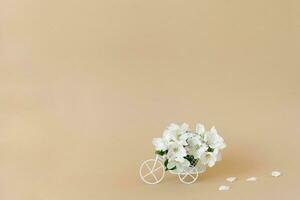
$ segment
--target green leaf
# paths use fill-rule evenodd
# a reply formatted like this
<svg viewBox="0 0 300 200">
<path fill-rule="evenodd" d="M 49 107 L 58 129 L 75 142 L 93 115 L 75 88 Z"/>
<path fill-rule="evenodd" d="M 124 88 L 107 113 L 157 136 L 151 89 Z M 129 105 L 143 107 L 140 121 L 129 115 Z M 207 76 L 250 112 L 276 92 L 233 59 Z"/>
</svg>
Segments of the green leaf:
<svg viewBox="0 0 300 200">
<path fill-rule="evenodd" d="M 168 166 L 168 159 L 167 159 L 164 161 L 165 171 L 168 171 L 167 164 Z"/>
<path fill-rule="evenodd" d="M 214 149 L 210 147 L 209 146 L 207 151 L 209 152 L 213 152 L 214 150 Z"/>
<path fill-rule="evenodd" d="M 175 170 L 176 168 L 176 166 L 175 166 L 172 168 L 168 169 L 167 164 L 168 166 L 168 159 L 167 159 L 164 161 L 165 171 L 171 170 Z"/>
<path fill-rule="evenodd" d="M 184 157 L 184 158 L 190 162 L 191 166 L 196 166 L 196 165 L 198 161 L 198 159 L 195 159 L 193 155 L 188 155 Z"/>
<path fill-rule="evenodd" d="M 159 151 L 155 151 L 155 154 L 157 154 L 161 156 L 165 155 L 166 153 L 167 155 L 168 150 L 163 151 L 161 150 Z"/>
</svg>

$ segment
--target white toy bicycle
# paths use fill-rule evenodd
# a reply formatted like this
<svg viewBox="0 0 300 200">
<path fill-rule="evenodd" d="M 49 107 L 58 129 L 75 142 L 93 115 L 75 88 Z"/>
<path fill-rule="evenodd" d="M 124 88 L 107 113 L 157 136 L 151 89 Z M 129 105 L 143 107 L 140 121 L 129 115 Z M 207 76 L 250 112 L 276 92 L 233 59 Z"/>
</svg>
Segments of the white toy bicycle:
<svg viewBox="0 0 300 200">
<path fill-rule="evenodd" d="M 184 123 L 180 126 L 176 124 L 172 124 L 165 130 L 162 138 L 154 138 L 152 142 L 155 147 L 157 156 L 153 159 L 149 159 L 143 162 L 140 167 L 139 174 L 143 182 L 150 184 L 156 184 L 162 181 L 167 171 L 178 176 L 180 181 L 185 184 L 190 184 L 196 181 L 200 173 L 205 172 L 207 166 L 211 167 L 215 165 L 215 162 L 221 160 L 220 150 L 226 147 L 223 138 L 219 136 L 215 128 L 213 126 L 209 131 L 205 131 L 203 124 L 197 124 L 195 133 L 188 130 L 188 125 Z"/>
<path fill-rule="evenodd" d="M 145 161 L 144 161 L 140 167 L 140 176 L 143 181 L 148 184 L 156 184 L 162 181 L 165 175 L 165 167 L 163 164 L 163 159 L 158 155 L 156 155 L 155 159 L 149 159 Z M 189 184 L 194 183 L 197 179 L 199 175 L 199 173 L 202 173 L 206 170 L 200 170 L 193 166 L 191 166 L 186 168 L 183 172 L 179 173 L 174 172 L 171 170 L 167 170 L 172 174 L 178 175 L 179 178 L 182 183 Z"/>
</svg>

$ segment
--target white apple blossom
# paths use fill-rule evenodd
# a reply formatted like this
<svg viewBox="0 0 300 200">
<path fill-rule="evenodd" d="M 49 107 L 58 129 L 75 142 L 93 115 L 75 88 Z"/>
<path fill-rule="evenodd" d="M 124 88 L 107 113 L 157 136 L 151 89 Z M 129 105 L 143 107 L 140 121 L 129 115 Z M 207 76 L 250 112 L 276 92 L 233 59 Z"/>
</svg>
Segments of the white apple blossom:
<svg viewBox="0 0 300 200">
<path fill-rule="evenodd" d="M 199 135 L 195 135 L 194 133 L 194 136 L 188 139 L 189 147 L 188 145 L 188 150 L 189 154 L 193 155 L 196 159 L 202 158 L 200 157 L 207 151 L 208 147 L 205 143 L 203 143 Z"/>
<path fill-rule="evenodd" d="M 178 161 L 179 160 L 174 160 L 170 159 L 168 162 L 167 168 L 170 169 L 176 168 L 174 170 L 175 173 L 180 173 L 184 171 L 190 166 L 190 162 L 189 161 L 185 159 Z"/>
<path fill-rule="evenodd" d="M 188 124 L 184 123 L 180 126 L 176 124 L 173 123 L 164 131 L 163 135 L 163 139 L 164 138 L 169 142 L 176 142 L 183 145 L 187 145 L 187 143 L 186 141 L 189 136 L 188 129 L 189 128 Z"/>
<path fill-rule="evenodd" d="M 155 150 L 160 151 L 164 151 L 168 149 L 168 145 L 167 141 L 163 138 L 155 138 L 152 140 L 152 144 L 155 146 Z"/>
<path fill-rule="evenodd" d="M 201 160 L 202 164 L 207 165 L 210 167 L 212 167 L 216 164 L 215 163 L 218 159 L 218 157 L 219 151 L 215 150 L 212 152 L 206 152 L 202 155 Z"/>
<path fill-rule="evenodd" d="M 209 132 L 205 132 L 204 139 L 204 140 L 209 146 L 210 147 L 213 149 L 224 149 L 226 146 L 225 142 L 224 144 L 224 139 L 220 136 L 219 136 L 215 127 L 214 128 L 213 126 Z"/>
<path fill-rule="evenodd" d="M 172 160 L 181 161 L 182 163 L 182 161 L 187 154 L 186 149 L 180 144 L 176 142 L 171 142 L 168 147 L 167 159 L 168 158 Z"/>
</svg>

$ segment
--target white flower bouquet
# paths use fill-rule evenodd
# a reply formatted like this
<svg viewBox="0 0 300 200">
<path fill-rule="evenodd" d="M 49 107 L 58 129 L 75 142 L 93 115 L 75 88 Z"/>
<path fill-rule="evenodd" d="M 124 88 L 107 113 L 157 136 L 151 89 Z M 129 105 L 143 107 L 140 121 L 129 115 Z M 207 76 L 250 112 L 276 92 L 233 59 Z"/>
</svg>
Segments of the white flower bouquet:
<svg viewBox="0 0 300 200">
<path fill-rule="evenodd" d="M 157 156 L 159 155 L 165 169 L 165 171 L 169 171 L 178 174 L 185 172 L 189 168 L 193 167 L 197 173 L 203 173 L 206 169 L 206 167 L 213 167 L 217 161 L 221 160 L 221 154 L 220 150 L 224 149 L 226 145 L 223 138 L 218 134 L 216 129 L 217 128 L 213 127 L 209 130 L 205 130 L 204 124 L 197 123 L 195 132 L 189 130 L 188 124 L 184 123 L 181 125 L 171 123 L 163 133 L 163 136 L 160 138 L 154 138 L 152 142 L 155 148 Z"/>
</svg>

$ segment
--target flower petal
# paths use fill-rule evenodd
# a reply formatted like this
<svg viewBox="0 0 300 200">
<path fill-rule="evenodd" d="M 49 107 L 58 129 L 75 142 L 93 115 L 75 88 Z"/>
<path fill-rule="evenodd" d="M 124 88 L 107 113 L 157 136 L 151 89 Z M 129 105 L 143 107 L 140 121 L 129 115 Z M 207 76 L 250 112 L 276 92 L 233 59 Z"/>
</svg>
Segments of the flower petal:
<svg viewBox="0 0 300 200">
<path fill-rule="evenodd" d="M 247 181 L 256 181 L 258 179 L 255 177 L 250 177 L 245 180 Z"/>
<path fill-rule="evenodd" d="M 225 179 L 229 182 L 234 182 L 236 179 L 236 177 L 229 177 Z"/>
<path fill-rule="evenodd" d="M 196 125 L 196 133 L 201 134 L 203 134 L 205 132 L 205 128 L 203 124 L 199 123 L 197 124 Z"/>
<path fill-rule="evenodd" d="M 182 132 L 182 133 L 186 133 L 188 131 L 189 127 L 190 126 L 186 123 L 183 123 L 180 128 Z"/>
<path fill-rule="evenodd" d="M 277 171 L 272 171 L 271 175 L 274 177 L 277 177 L 281 175 L 281 172 Z"/>
<path fill-rule="evenodd" d="M 219 191 L 228 191 L 230 188 L 230 186 L 222 185 L 219 187 Z"/>
<path fill-rule="evenodd" d="M 162 138 L 154 138 L 152 141 L 153 146 L 154 144 L 155 150 L 161 151 L 163 151 L 167 150 L 167 147 L 165 143 Z"/>
</svg>

